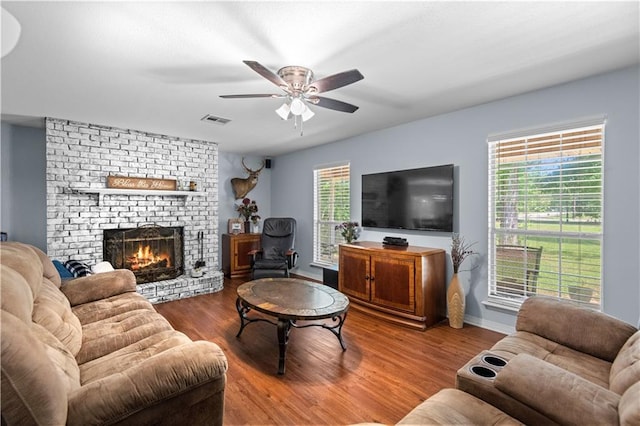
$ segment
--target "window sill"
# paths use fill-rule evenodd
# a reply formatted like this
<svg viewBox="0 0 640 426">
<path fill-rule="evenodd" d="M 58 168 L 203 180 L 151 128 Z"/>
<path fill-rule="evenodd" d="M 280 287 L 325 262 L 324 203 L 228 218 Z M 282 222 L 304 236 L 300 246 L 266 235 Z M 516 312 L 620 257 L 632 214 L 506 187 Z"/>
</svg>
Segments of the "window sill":
<svg viewBox="0 0 640 426">
<path fill-rule="evenodd" d="M 325 269 L 332 269 L 337 270 L 338 266 L 337 264 L 324 263 L 312 262 L 309 265 L 309 266 L 314 267 Z"/>
<path fill-rule="evenodd" d="M 502 299 L 494 298 L 489 295 L 488 299 L 481 302 L 483 305 L 490 309 L 494 309 L 509 312 L 509 313 L 513 312 L 517 313 L 520 309 L 521 303 L 523 302 L 515 301 L 507 301 Z"/>
</svg>

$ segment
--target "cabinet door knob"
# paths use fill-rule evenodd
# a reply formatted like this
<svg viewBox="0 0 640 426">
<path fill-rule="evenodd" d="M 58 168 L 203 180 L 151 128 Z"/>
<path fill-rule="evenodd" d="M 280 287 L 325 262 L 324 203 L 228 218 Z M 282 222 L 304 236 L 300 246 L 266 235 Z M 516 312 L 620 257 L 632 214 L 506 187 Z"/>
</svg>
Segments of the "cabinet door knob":
<svg viewBox="0 0 640 426">
<path fill-rule="evenodd" d="M 365 275 L 365 280 L 369 280 L 370 279 L 369 275 Z"/>
<path fill-rule="evenodd" d="M 375 278 L 372 276 L 370 277 L 370 281 L 374 281 Z"/>
</svg>

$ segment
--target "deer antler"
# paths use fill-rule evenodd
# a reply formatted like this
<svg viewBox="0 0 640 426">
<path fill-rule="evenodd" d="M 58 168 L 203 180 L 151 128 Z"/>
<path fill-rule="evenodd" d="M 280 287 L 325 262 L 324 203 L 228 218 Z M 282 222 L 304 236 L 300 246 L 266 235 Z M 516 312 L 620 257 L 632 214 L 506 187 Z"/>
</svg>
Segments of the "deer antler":
<svg viewBox="0 0 640 426">
<path fill-rule="evenodd" d="M 256 170 L 253 170 L 246 166 L 244 162 L 244 156 L 242 159 L 242 164 L 244 168 L 249 174 L 258 173 L 265 167 L 265 161 L 263 160 L 260 168 Z"/>
</svg>

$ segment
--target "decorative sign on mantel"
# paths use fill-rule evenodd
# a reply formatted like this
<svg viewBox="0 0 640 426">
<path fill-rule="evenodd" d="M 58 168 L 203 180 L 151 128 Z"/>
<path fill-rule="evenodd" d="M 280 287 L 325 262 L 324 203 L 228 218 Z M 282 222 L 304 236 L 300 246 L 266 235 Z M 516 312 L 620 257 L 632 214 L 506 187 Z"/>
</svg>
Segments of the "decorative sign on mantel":
<svg viewBox="0 0 640 426">
<path fill-rule="evenodd" d="M 107 176 L 107 188 L 127 189 L 150 190 L 168 190 L 173 191 L 177 190 L 177 181 L 173 179 L 145 178 L 118 176 Z"/>
</svg>

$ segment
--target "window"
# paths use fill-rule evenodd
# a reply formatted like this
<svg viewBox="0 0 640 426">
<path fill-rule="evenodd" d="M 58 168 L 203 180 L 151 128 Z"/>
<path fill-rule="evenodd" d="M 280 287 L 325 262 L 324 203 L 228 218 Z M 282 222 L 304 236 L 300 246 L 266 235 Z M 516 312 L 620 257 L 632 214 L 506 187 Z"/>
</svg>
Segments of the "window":
<svg viewBox="0 0 640 426">
<path fill-rule="evenodd" d="M 338 263 L 338 243 L 343 242 L 339 232 L 335 230 L 335 226 L 350 219 L 350 165 L 343 163 L 338 165 L 318 167 L 314 171 L 314 208 L 313 263 L 320 265 L 332 265 Z"/>
<path fill-rule="evenodd" d="M 570 299 L 597 309 L 601 309 L 602 268 L 603 156 L 604 118 L 597 118 L 567 125 L 510 135 L 489 136 L 489 304 L 516 307 L 527 297 L 536 294 Z"/>
</svg>

